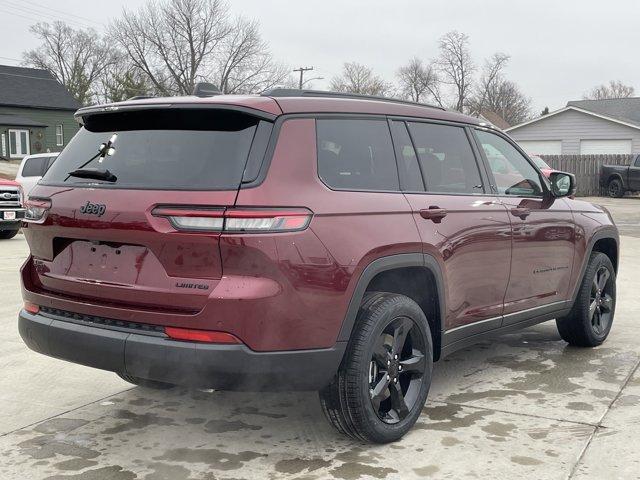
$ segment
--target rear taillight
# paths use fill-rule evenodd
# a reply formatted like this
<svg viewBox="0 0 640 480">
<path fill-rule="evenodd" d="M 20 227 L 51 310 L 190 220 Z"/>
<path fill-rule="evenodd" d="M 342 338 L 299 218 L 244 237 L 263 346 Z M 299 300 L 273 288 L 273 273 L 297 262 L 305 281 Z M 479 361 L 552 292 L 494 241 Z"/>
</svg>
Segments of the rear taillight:
<svg viewBox="0 0 640 480">
<path fill-rule="evenodd" d="M 308 226 L 312 216 L 312 212 L 305 208 L 275 208 L 270 209 L 254 208 L 229 208 L 225 210 L 206 208 L 162 207 L 157 207 L 151 212 L 155 216 L 167 218 L 175 229 L 187 231 L 209 231 L 233 233 L 250 233 L 287 232 L 303 230 Z"/>
<path fill-rule="evenodd" d="M 43 222 L 45 218 L 47 213 L 50 209 L 52 204 L 50 199 L 38 198 L 29 198 L 26 202 L 25 207 L 26 209 L 24 221 L 32 223 L 39 223 Z"/>
<path fill-rule="evenodd" d="M 38 314 L 40 310 L 39 306 L 30 302 L 25 301 L 24 304 L 24 310 L 32 314 Z"/>
<path fill-rule="evenodd" d="M 241 343 L 239 339 L 233 335 L 225 332 L 191 329 L 172 327 L 165 327 L 165 332 L 168 337 L 172 339 L 178 340 L 199 342 L 225 344 L 237 344 Z"/>
</svg>

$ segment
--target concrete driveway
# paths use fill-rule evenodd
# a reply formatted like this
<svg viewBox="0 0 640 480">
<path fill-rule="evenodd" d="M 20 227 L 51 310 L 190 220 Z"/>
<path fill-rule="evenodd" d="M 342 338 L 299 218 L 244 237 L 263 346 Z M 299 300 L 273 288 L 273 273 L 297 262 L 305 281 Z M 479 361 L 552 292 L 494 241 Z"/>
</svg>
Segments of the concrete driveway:
<svg viewBox="0 0 640 480">
<path fill-rule="evenodd" d="M 17 269 L 28 253 L 23 236 L 0 243 L 0 455 L 0 479 L 79 479 L 88 480 L 269 479 L 292 478 L 302 479 L 517 478 L 568 478 L 621 479 L 640 478 L 640 296 L 640 199 L 597 200 L 607 204 L 623 228 L 621 268 L 619 273 L 617 314 L 611 336 L 603 346 L 592 350 L 568 347 L 559 337 L 553 321 L 460 351 L 437 364 L 430 397 L 417 426 L 400 442 L 385 446 L 362 445 L 337 435 L 325 422 L 315 394 L 253 394 L 175 390 L 153 391 L 129 386 L 112 374 L 63 362 L 32 353 L 22 343 L 16 330 L 16 313 L 21 305 Z"/>
</svg>

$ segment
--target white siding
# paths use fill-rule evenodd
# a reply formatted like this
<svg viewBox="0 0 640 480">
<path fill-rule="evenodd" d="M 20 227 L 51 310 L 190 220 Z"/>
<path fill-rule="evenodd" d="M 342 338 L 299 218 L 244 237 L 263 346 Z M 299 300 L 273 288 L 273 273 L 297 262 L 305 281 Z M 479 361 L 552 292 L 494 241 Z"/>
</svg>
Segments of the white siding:
<svg viewBox="0 0 640 480">
<path fill-rule="evenodd" d="M 562 152 L 562 142 L 559 140 L 554 140 L 550 141 L 546 140 L 521 140 L 517 142 L 529 155 L 560 155 Z"/>
<path fill-rule="evenodd" d="M 569 110 L 536 122 L 507 132 L 516 142 L 534 140 L 553 141 L 562 141 L 562 154 L 580 154 L 580 140 L 632 140 L 632 153 L 640 153 L 640 129 L 636 129 L 580 112 Z"/>
<path fill-rule="evenodd" d="M 586 140 L 582 139 L 580 143 L 580 154 L 584 155 L 593 154 L 631 154 L 632 144 L 631 140 Z"/>
</svg>

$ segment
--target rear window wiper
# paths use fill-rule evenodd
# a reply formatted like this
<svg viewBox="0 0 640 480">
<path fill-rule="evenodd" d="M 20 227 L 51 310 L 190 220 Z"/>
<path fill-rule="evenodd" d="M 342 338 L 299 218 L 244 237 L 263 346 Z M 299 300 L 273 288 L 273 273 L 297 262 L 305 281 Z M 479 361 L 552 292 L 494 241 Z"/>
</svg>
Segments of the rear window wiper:
<svg viewBox="0 0 640 480">
<path fill-rule="evenodd" d="M 100 180 L 113 183 L 117 181 L 117 177 L 113 174 L 107 169 L 102 170 L 93 168 L 82 168 L 69 172 L 68 175 L 70 177 L 74 177 L 79 178 Z"/>
<path fill-rule="evenodd" d="M 85 162 L 77 169 L 68 173 L 65 182 L 71 177 L 85 178 L 102 180 L 110 182 L 115 182 L 118 178 L 107 170 L 84 168 L 98 157 L 101 164 L 106 156 L 112 156 L 115 152 L 115 143 L 117 139 L 117 133 L 114 133 L 107 142 L 100 145 L 98 149 L 98 153 Z"/>
</svg>

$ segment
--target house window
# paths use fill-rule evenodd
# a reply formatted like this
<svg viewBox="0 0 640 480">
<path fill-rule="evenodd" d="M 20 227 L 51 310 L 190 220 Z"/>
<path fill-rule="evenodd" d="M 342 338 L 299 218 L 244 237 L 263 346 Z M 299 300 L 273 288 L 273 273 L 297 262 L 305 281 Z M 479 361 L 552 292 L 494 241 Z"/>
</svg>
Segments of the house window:
<svg viewBox="0 0 640 480">
<path fill-rule="evenodd" d="M 64 137 L 63 126 L 61 123 L 60 125 L 56 125 L 56 146 L 63 146 L 64 144 Z"/>
<path fill-rule="evenodd" d="M 25 156 L 30 154 L 30 147 L 29 130 L 20 130 L 10 129 L 8 133 L 9 133 L 9 153 L 10 158 L 21 158 Z"/>
</svg>

